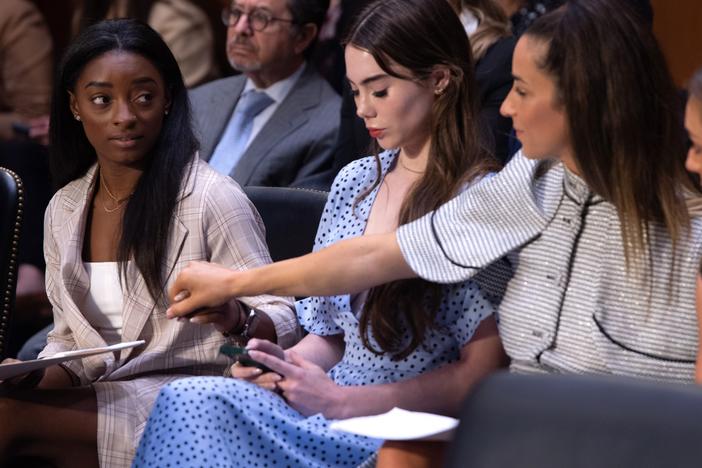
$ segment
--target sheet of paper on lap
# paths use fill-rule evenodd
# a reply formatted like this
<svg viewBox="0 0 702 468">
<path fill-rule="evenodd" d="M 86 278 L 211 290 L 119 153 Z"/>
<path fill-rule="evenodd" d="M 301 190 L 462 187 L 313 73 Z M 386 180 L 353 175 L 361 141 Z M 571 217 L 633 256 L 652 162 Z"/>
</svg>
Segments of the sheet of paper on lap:
<svg viewBox="0 0 702 468">
<path fill-rule="evenodd" d="M 394 408 L 388 412 L 378 415 L 352 418 L 344 420 L 338 420 L 331 423 L 331 429 L 384 440 L 422 440 L 451 441 L 459 420 L 445 416 L 427 413 L 409 411 L 398 408 Z"/>
</svg>

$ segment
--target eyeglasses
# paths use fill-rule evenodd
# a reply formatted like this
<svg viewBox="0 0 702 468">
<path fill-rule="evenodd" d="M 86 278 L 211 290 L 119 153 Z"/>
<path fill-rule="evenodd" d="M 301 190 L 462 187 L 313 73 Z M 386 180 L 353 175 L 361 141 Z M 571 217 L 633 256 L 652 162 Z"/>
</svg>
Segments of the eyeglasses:
<svg viewBox="0 0 702 468">
<path fill-rule="evenodd" d="M 225 26 L 235 26 L 240 20 L 243 15 L 246 15 L 250 26 L 254 31 L 264 31 L 272 22 L 286 22 L 294 24 L 296 20 L 275 17 L 266 11 L 261 9 L 255 8 L 247 12 L 239 8 L 236 7 L 232 8 L 225 8 L 222 12 L 221 18 Z"/>
</svg>

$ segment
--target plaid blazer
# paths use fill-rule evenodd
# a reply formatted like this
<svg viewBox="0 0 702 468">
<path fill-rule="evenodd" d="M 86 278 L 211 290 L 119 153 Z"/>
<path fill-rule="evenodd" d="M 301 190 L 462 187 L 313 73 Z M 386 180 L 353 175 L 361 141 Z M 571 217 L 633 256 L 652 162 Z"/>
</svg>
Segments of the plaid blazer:
<svg viewBox="0 0 702 468">
<path fill-rule="evenodd" d="M 145 346 L 68 362 L 64 365 L 73 375 L 75 385 L 92 385 L 96 392 L 98 408 L 98 427 L 97 442 L 101 466 L 116 467 L 129 466 L 152 405 L 161 387 L 177 378 L 190 375 L 222 375 L 228 361 L 218 356 L 218 347 L 227 340 L 210 325 L 203 326 L 167 319 L 165 293 L 179 273 L 190 261 L 203 260 L 219 263 L 234 269 L 246 269 L 270 263 L 262 222 L 256 210 L 234 181 L 213 171 L 207 164 L 196 158 L 189 166 L 175 209 L 168 244 L 168 254 L 164 260 L 164 297 L 153 300 L 143 278 L 133 262 L 128 265 L 123 296 L 123 341 L 146 340 Z M 70 183 L 56 194 L 48 207 L 45 219 L 45 253 L 47 269 L 46 284 L 54 315 L 54 330 L 49 333 L 47 346 L 39 356 L 48 356 L 57 352 L 106 345 L 105 341 L 81 313 L 79 307 L 89 290 L 89 279 L 81 258 L 86 221 L 96 180 L 96 166 L 92 166 L 84 176 Z M 281 345 L 288 346 L 299 340 L 300 332 L 291 299 L 271 296 L 256 296 L 240 300 L 268 313 L 274 323 Z"/>
</svg>

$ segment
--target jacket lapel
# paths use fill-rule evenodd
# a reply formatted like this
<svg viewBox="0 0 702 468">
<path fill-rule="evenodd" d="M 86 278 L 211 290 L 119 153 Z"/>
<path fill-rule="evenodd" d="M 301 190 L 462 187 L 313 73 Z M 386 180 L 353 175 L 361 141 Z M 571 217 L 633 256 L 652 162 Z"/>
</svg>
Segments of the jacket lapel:
<svg viewBox="0 0 702 468">
<path fill-rule="evenodd" d="M 248 185 L 251 178 L 257 167 L 266 159 L 285 156 L 287 149 L 282 141 L 309 120 L 310 110 L 316 108 L 320 102 L 320 79 L 316 74 L 313 66 L 307 64 L 305 70 L 282 103 L 256 136 L 246 150 L 230 175 L 242 185 Z M 274 151 L 276 146 L 279 151 Z"/>
<path fill-rule="evenodd" d="M 66 217 L 64 223 L 55 231 L 54 235 L 58 242 L 65 242 L 64 246 L 59 250 L 65 253 L 60 263 L 61 287 L 63 291 L 61 305 L 66 323 L 73 332 L 76 347 L 80 349 L 94 347 L 106 346 L 107 344 L 85 317 L 78 304 L 82 304 L 89 290 L 89 279 L 83 263 L 82 254 L 85 230 L 88 212 L 94 187 L 94 183 L 97 166 L 93 165 L 87 172 L 66 194 L 63 200 Z M 92 379 L 97 378 L 113 361 L 112 355 L 97 355 L 83 359 L 86 375 Z"/>
<path fill-rule="evenodd" d="M 122 342 L 135 341 L 139 339 L 146 324 L 157 310 L 162 313 L 168 298 L 164 296 L 154 299 L 149 292 L 144 278 L 133 261 L 127 267 L 127 278 L 135 278 L 125 291 L 123 298 L 123 317 Z M 189 232 L 182 220 L 181 201 L 192 193 L 197 175 L 198 167 L 198 157 L 196 157 L 186 170 L 185 182 L 178 198 L 167 247 L 167 258 L 162 262 L 163 280 L 162 295 L 167 294 L 166 288 L 171 279 Z M 124 362 L 136 348 L 120 350 L 120 361 Z M 153 330 L 154 335 L 158 330 Z"/>
</svg>

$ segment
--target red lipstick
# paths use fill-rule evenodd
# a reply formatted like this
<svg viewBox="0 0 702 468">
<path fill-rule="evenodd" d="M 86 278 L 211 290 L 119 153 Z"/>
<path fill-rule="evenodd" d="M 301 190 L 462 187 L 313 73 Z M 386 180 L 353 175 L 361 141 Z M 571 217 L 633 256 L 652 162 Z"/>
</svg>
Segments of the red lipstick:
<svg viewBox="0 0 702 468">
<path fill-rule="evenodd" d="M 384 130 L 385 129 L 368 128 L 368 131 L 371 137 L 376 139 L 382 137 Z"/>
</svg>

